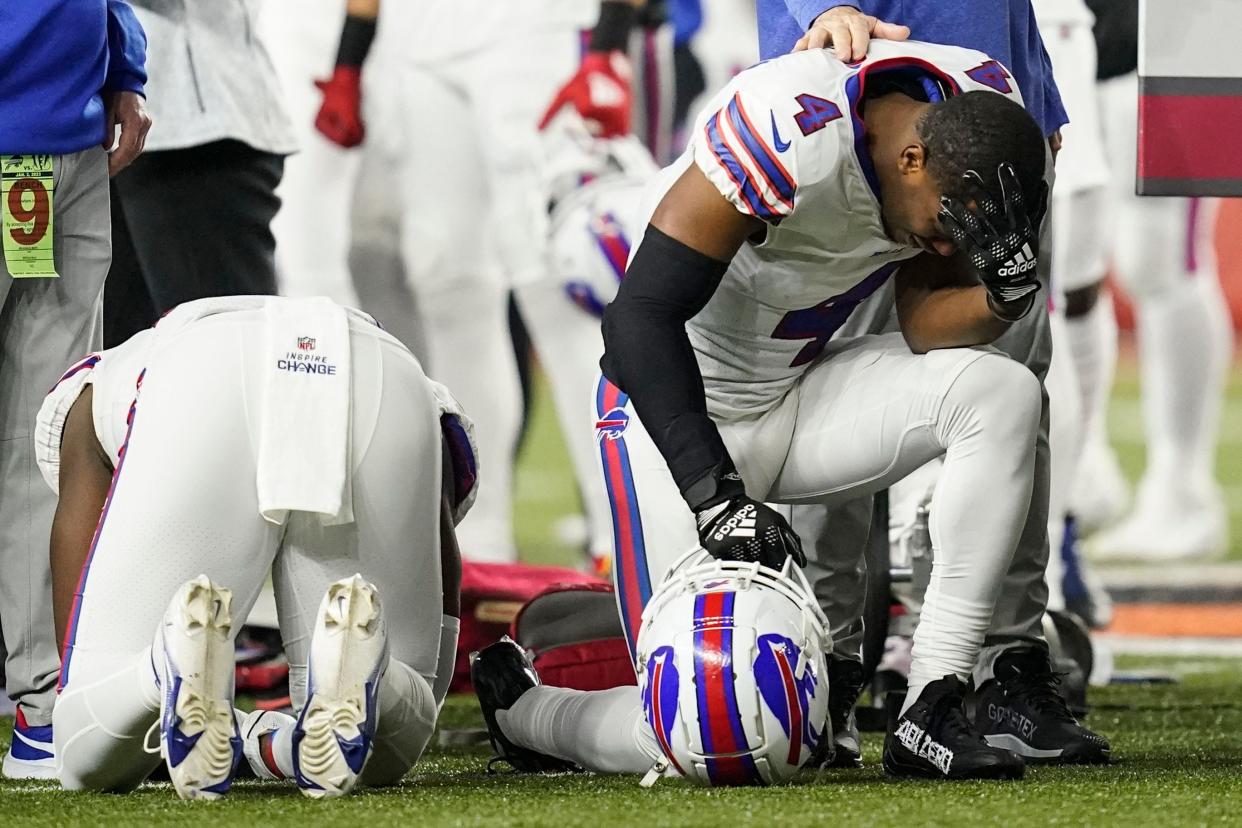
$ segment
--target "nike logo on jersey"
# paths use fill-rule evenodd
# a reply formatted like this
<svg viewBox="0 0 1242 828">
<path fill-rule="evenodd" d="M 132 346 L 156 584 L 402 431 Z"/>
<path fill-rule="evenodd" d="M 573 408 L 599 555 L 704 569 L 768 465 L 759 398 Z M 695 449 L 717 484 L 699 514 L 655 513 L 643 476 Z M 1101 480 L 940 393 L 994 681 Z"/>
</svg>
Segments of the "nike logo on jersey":
<svg viewBox="0 0 1242 828">
<path fill-rule="evenodd" d="M 791 142 L 782 140 L 777 125 L 774 112 L 771 112 L 771 123 L 773 136 L 776 149 L 779 153 L 783 153 L 791 146 Z"/>
</svg>

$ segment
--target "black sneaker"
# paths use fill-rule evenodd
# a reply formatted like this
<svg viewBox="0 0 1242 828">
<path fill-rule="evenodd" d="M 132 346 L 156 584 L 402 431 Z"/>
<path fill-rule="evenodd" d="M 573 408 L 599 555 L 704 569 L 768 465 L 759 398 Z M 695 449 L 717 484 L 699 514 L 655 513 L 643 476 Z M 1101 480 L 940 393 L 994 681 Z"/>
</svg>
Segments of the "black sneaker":
<svg viewBox="0 0 1242 828">
<path fill-rule="evenodd" d="M 862 768 L 860 735 L 855 713 L 855 707 L 863 686 L 863 670 L 860 662 L 830 656 L 827 669 L 829 685 L 828 706 L 830 726 L 836 755 L 822 766 L 836 768 Z"/>
<path fill-rule="evenodd" d="M 516 745 L 505 736 L 497 721 L 496 710 L 508 710 L 527 690 L 540 684 L 539 678 L 524 650 L 506 635 L 498 642 L 470 655 L 471 680 L 483 714 L 490 741 L 497 755 L 489 764 L 489 771 L 495 761 L 504 761 L 516 771 L 530 773 L 545 773 L 575 771 L 577 766 L 569 762 Z"/>
<path fill-rule="evenodd" d="M 1085 764 L 1109 764 L 1111 747 L 1107 740 L 1082 726 L 1072 714 L 1058 689 L 1061 678 L 1050 669 L 1048 653 L 1040 646 L 1010 650 L 999 657 L 993 669 L 994 677 L 982 685 L 977 692 L 975 704 L 975 725 L 991 745 L 1012 750 L 1033 763 Z"/>
<path fill-rule="evenodd" d="M 1024 773 L 1023 759 L 1011 751 L 990 746 L 968 721 L 963 708 L 964 685 L 956 676 L 948 675 L 925 686 L 920 696 L 898 720 L 885 739 L 883 762 L 886 773 L 891 776 L 957 780 L 970 779 L 1021 779 Z"/>
</svg>

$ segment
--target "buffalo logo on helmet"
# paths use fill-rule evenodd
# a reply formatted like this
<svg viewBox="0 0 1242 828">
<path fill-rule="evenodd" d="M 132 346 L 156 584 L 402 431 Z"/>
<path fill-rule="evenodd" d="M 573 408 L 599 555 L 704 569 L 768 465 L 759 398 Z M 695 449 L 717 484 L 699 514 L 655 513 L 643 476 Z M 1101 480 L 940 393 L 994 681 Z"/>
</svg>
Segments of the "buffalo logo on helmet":
<svg viewBox="0 0 1242 828">
<path fill-rule="evenodd" d="M 681 774 L 685 773 L 675 760 L 672 745 L 672 730 L 677 716 L 680 681 L 672 646 L 664 646 L 656 649 L 648 659 L 646 667 L 646 680 L 643 690 L 643 704 L 645 716 L 653 731 L 663 754 Z"/>
<path fill-rule="evenodd" d="M 810 701 L 817 691 L 817 678 L 813 669 L 806 669 L 801 677 L 795 674 L 801 650 L 791 639 L 778 634 L 765 634 L 758 638 L 758 654 L 754 666 L 756 682 L 764 702 L 782 726 L 790 742 L 788 764 L 799 766 L 802 747 L 814 752 L 821 737 L 809 713 Z"/>
<path fill-rule="evenodd" d="M 596 426 L 597 436 L 614 441 L 622 437 L 629 423 L 629 416 L 622 408 L 613 408 L 597 421 Z"/>
</svg>

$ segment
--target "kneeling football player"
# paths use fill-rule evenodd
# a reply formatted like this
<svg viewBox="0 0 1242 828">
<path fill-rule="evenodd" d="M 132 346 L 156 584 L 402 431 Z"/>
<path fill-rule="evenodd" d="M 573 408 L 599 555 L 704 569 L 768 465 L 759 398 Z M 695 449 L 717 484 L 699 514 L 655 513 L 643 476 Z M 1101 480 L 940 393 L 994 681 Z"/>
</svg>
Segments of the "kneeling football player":
<svg viewBox="0 0 1242 828">
<path fill-rule="evenodd" d="M 182 304 L 154 328 L 72 367 L 47 397 L 38 418 L 38 462 L 59 499 L 52 535 L 54 610 L 64 656 L 54 729 L 59 778 L 70 789 L 126 791 L 143 782 L 162 753 L 176 790 L 184 798 L 214 798 L 228 791 L 235 766 L 244 752 L 261 778 L 289 777 L 311 797 L 338 796 L 360 785 L 395 784 L 411 767 L 428 743 L 452 670 L 457 637 L 460 566 L 453 528 L 473 498 L 475 471 L 469 422 L 446 389 L 428 379 L 411 353 L 364 314 L 319 298 L 231 297 Z M 262 711 L 244 717 L 233 709 L 234 638 L 269 575 L 274 586 L 297 718 Z"/>
<path fill-rule="evenodd" d="M 606 350 L 593 413 L 614 516 L 615 577 L 623 623 L 632 646 L 641 630 L 642 613 L 668 564 L 694 544 L 720 559 L 757 561 L 778 569 L 788 555 L 803 562 L 800 540 L 769 502 L 841 504 L 884 488 L 936 456 L 945 458 L 931 528 L 935 563 L 914 645 L 908 697 L 885 746 L 884 766 L 891 775 L 954 779 L 1021 776 L 1025 765 L 1017 754 L 988 744 L 964 714 L 963 697 L 1031 499 L 1040 386 L 1028 369 L 986 347 L 1041 300 L 1035 270 L 1037 235 L 1046 200 L 1045 143 L 1003 66 L 978 52 L 929 44 L 875 42 L 864 62 L 847 66 L 820 49 L 779 57 L 744 71 L 707 106 L 686 153 L 656 180 L 649 228 L 604 319 Z M 638 771 L 647 760 L 631 733 L 645 728 L 638 692 L 585 695 L 519 681 L 514 658 L 480 660 L 482 698 L 499 751 L 521 766 L 547 761 Z M 832 339 L 856 306 L 890 278 L 895 282 L 900 334 Z M 703 729 L 733 717 L 726 698 L 703 698 L 697 721 Z M 515 679 L 487 681 L 492 670 Z"/>
</svg>

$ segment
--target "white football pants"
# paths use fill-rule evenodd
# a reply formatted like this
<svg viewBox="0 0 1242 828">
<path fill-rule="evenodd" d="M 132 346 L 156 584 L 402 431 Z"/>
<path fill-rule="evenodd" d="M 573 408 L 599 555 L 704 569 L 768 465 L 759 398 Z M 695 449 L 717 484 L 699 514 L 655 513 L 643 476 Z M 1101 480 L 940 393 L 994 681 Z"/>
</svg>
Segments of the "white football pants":
<svg viewBox="0 0 1242 828">
<path fill-rule="evenodd" d="M 308 649 L 318 607 L 329 584 L 356 572 L 379 586 L 384 602 L 392 661 L 381 697 L 376 749 L 362 781 L 375 784 L 401 777 L 420 754 L 434 726 L 436 706 L 430 689 L 439 670 L 453 667 L 438 664 L 443 603 L 439 540 L 441 437 L 437 405 L 422 369 L 402 346 L 378 329 L 351 322 L 354 397 L 352 410 L 353 524 L 323 527 L 317 518 L 295 513 L 283 527 L 265 521 L 257 510 L 255 449 L 262 389 L 254 354 L 266 353 L 262 312 L 225 314 L 199 322 L 167 343 L 148 363 L 120 463 L 81 579 L 67 637 L 61 677 L 62 692 L 54 713 L 56 752 L 62 784 L 72 789 L 127 790 L 138 786 L 159 760 L 143 751 L 144 736 L 160 712 L 149 648 L 169 600 L 180 585 L 201 573 L 233 591 L 236 632 L 270 573 L 273 582 L 295 707 L 305 702 Z M 410 729 L 411 720 L 427 726 Z"/>
<path fill-rule="evenodd" d="M 915 639 L 912 696 L 926 683 L 951 672 L 966 677 L 974 665 L 1029 505 L 1040 407 L 1039 384 L 1025 367 L 985 349 L 952 349 L 914 356 L 898 335 L 863 337 L 831 344 L 823 357 L 777 405 L 755 420 L 718 424 L 752 496 L 781 503 L 845 504 L 885 487 L 936 456 L 945 456 L 931 529 L 936 558 L 925 610 Z M 601 378 L 595 408 L 602 465 L 612 501 L 616 547 L 614 571 L 622 620 L 632 644 L 637 635 L 643 607 L 677 556 L 699 543 L 693 520 L 661 455 L 641 426 L 626 395 Z M 542 692 L 515 706 L 501 721 L 507 735 L 528 747 L 601 770 L 636 767 L 649 752 L 644 729 L 625 726 L 637 704 L 637 688 L 620 688 L 605 693 Z M 601 738 L 612 738 L 610 750 L 600 749 Z M 627 704 L 616 698 L 626 692 L 633 696 Z M 609 715 L 618 726 L 603 728 Z M 567 721 L 582 732 L 573 737 Z"/>
</svg>

